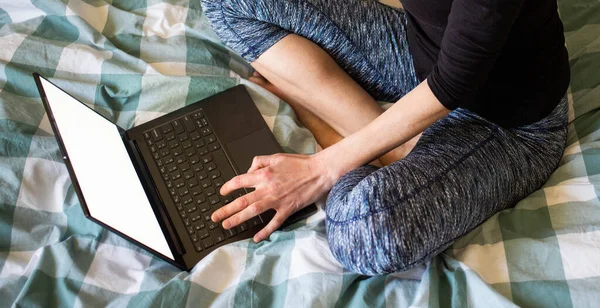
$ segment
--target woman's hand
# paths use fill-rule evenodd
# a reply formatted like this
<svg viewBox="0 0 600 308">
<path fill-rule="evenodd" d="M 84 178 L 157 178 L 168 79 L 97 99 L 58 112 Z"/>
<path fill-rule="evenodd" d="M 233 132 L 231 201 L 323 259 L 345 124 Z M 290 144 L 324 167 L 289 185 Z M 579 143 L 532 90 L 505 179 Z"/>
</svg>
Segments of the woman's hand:
<svg viewBox="0 0 600 308">
<path fill-rule="evenodd" d="M 211 218 L 216 222 L 225 219 L 222 224 L 223 228 L 228 229 L 238 225 L 247 220 L 270 209 L 274 209 L 276 214 L 266 227 L 254 236 L 254 241 L 259 242 L 269 237 L 290 215 L 316 201 L 329 191 L 337 179 L 328 172 L 327 168 L 317 154 L 309 156 L 305 155 L 276 154 L 269 156 L 259 156 L 254 158 L 252 165 L 246 174 L 236 176 L 222 186 L 220 190 L 220 195 L 226 195 L 238 189 L 254 187 L 254 191 L 238 198 L 229 204 L 214 212 Z"/>
</svg>

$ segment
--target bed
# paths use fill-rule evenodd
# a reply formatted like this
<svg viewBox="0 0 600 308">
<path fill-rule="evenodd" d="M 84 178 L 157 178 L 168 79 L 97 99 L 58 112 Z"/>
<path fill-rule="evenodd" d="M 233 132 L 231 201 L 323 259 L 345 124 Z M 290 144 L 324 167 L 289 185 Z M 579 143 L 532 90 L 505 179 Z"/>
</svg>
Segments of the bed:
<svg viewBox="0 0 600 308">
<path fill-rule="evenodd" d="M 512 208 L 493 216 L 432 261 L 411 271 L 376 277 L 361 276 L 344 270 L 331 254 L 325 238 L 323 209 L 316 214 L 270 236 L 270 240 L 257 244 L 247 240 L 221 247 L 203 260 L 190 272 L 183 272 L 87 220 L 81 210 L 31 76 L 36 70 L 122 127 L 129 128 L 241 83 L 247 86 L 261 113 L 286 152 L 310 154 L 320 150 L 310 132 L 301 126 L 288 104 L 246 80 L 252 70 L 243 60 L 221 44 L 203 16 L 199 1 L 175 0 L 0 0 L 0 306 L 120 307 L 124 306 L 309 307 L 464 307 L 592 307 L 600 304 L 600 99 L 600 3 L 596 0 L 559 0 L 559 11 L 563 18 L 573 75 L 569 92 L 570 116 L 568 145 L 560 166 L 545 185 Z"/>
</svg>

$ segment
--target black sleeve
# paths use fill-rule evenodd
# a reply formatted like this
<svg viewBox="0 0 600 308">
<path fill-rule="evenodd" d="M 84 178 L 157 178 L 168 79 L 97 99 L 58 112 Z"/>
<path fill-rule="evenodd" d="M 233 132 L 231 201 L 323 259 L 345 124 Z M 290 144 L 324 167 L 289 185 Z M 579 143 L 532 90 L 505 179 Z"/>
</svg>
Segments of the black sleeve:
<svg viewBox="0 0 600 308">
<path fill-rule="evenodd" d="M 429 85 L 433 93 L 445 107 L 452 110 L 458 107 L 473 97 L 476 91 L 487 79 L 488 74 L 492 68 L 506 41 L 511 29 L 519 13 L 524 0 L 455 0 L 452 5 L 445 32 L 443 36 L 437 61 L 427 79 Z"/>
</svg>

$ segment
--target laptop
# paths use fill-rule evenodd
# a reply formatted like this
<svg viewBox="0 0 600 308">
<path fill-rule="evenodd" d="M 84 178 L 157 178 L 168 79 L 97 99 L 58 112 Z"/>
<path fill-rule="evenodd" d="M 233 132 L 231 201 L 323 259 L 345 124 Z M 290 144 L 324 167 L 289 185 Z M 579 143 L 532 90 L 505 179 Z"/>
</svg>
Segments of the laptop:
<svg viewBox="0 0 600 308">
<path fill-rule="evenodd" d="M 255 156 L 283 152 L 243 85 L 238 86 L 125 131 L 35 72 L 34 78 L 83 211 L 86 217 L 183 270 L 189 270 L 212 251 L 223 245 L 252 237 L 265 226 L 275 214 L 275 210 L 269 210 L 227 231 L 210 219 L 212 212 L 251 190 L 240 189 L 227 196 L 219 195 L 219 188 L 231 178 L 248 170 Z M 312 204 L 286 219 L 283 227 L 309 216 L 318 209 Z"/>
</svg>

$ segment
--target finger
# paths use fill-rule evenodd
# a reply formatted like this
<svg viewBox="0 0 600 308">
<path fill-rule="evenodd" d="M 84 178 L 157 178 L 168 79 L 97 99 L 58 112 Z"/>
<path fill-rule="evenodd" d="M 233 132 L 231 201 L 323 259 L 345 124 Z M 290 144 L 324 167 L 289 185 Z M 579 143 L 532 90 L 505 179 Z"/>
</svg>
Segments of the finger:
<svg viewBox="0 0 600 308">
<path fill-rule="evenodd" d="M 254 185 L 259 183 L 258 179 L 256 174 L 252 173 L 247 173 L 245 174 L 239 175 L 226 182 L 221 188 L 219 192 L 223 196 L 227 195 L 232 192 L 238 189 L 243 188 L 247 188 L 254 187 Z"/>
<path fill-rule="evenodd" d="M 262 77 L 262 76 L 259 72 L 255 70 L 253 73 L 253 76 L 258 77 Z"/>
<path fill-rule="evenodd" d="M 211 215 L 211 221 L 218 222 L 237 213 L 241 211 L 247 207 L 251 204 L 259 200 L 256 192 L 251 192 L 253 193 L 246 194 L 236 199 L 232 202 L 227 205 L 222 207 L 216 211 Z"/>
<path fill-rule="evenodd" d="M 252 162 L 252 164 L 247 173 L 250 173 L 270 165 L 270 157 L 268 156 L 255 156 Z"/>
<path fill-rule="evenodd" d="M 253 238 L 256 243 L 268 238 L 272 233 L 278 229 L 289 215 L 282 213 L 282 211 L 277 211 L 276 215 L 275 215 L 269 223 L 259 232 Z"/>
<path fill-rule="evenodd" d="M 238 225 L 262 213 L 268 209 L 268 205 L 270 202 L 264 200 L 260 200 L 262 201 L 255 202 L 248 206 L 243 210 L 239 212 L 231 217 L 223 221 L 222 225 L 224 229 L 229 229 Z"/>
</svg>

